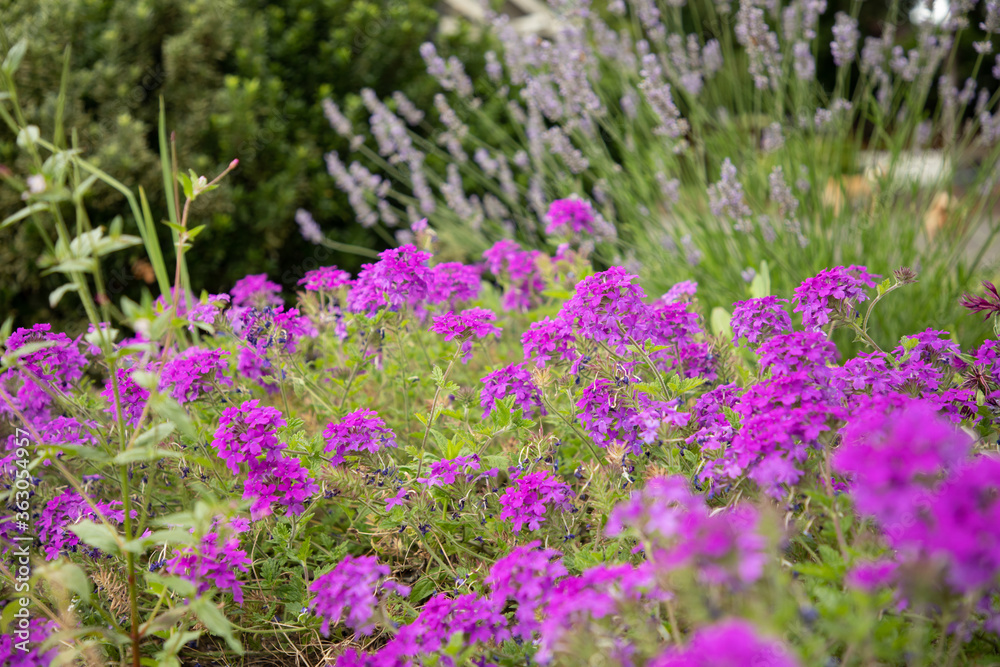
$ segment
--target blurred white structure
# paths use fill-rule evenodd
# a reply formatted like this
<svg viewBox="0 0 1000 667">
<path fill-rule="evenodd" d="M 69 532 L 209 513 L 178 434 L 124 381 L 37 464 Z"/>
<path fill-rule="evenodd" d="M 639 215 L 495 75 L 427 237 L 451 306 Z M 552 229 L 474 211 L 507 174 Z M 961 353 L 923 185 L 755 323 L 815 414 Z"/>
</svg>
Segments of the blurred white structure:
<svg viewBox="0 0 1000 667">
<path fill-rule="evenodd" d="M 538 34 L 547 35 L 553 33 L 557 22 L 553 14 L 544 3 L 538 0 L 507 0 L 499 13 L 510 17 L 510 24 L 519 34 Z M 458 31 L 458 16 L 468 20 L 475 24 L 483 24 L 485 20 L 485 12 L 480 0 L 443 0 L 446 9 L 440 23 L 440 30 L 447 35 Z"/>
</svg>

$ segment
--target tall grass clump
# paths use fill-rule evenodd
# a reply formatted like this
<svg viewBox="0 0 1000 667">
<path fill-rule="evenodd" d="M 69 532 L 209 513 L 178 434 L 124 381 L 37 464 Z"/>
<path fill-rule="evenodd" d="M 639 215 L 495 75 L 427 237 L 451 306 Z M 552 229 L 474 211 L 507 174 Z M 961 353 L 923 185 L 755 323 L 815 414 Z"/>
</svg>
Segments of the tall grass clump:
<svg viewBox="0 0 1000 667">
<path fill-rule="evenodd" d="M 369 143 L 328 102 L 325 109 L 334 129 L 353 140 L 354 153 L 328 153 L 326 166 L 339 187 L 348 193 L 361 224 L 389 229 L 427 215 L 453 252 L 474 256 L 503 237 L 534 247 L 555 248 L 562 240 L 548 228 L 547 202 L 576 195 L 618 231 L 597 243 L 598 262 L 627 264 L 658 290 L 688 278 L 706 288 L 710 306 L 721 306 L 748 295 L 755 275 L 786 292 L 803 276 L 835 264 L 865 264 L 885 275 L 903 265 L 917 270 L 920 281 L 909 300 L 890 300 L 872 322 L 874 338 L 886 345 L 914 327 L 918 316 L 970 343 L 986 332 L 962 322 L 957 297 L 992 266 L 990 248 L 996 235 L 998 129 L 996 85 L 1000 66 L 992 54 L 997 8 L 955 5 L 944 23 L 907 24 L 908 5 L 890 2 L 878 34 L 861 35 L 856 18 L 862 2 L 834 16 L 832 34 L 819 34 L 826 1 L 762 2 L 666 2 L 617 0 L 609 3 L 553 2 L 554 22 L 545 34 L 519 34 L 506 16 L 488 13 L 483 39 L 492 41 L 486 76 L 470 80 L 457 58 L 443 58 L 427 43 L 420 52 L 442 89 L 426 114 L 368 92 L 362 97 L 370 113 Z M 954 79 L 959 48 L 974 37 L 975 61 L 968 80 Z M 817 64 L 833 60 L 827 81 L 817 80 Z"/>
</svg>

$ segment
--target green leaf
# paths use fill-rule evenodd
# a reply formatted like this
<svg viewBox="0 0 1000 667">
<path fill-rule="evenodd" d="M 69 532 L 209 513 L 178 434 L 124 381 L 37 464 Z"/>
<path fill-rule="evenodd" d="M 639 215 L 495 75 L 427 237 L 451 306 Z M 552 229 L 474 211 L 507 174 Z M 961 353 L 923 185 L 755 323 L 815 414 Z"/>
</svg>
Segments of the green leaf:
<svg viewBox="0 0 1000 667">
<path fill-rule="evenodd" d="M 36 202 L 5 218 L 0 224 L 0 229 L 4 228 L 29 216 L 35 213 L 48 209 L 49 204 L 45 202 Z"/>
<path fill-rule="evenodd" d="M 19 66 L 27 50 L 28 42 L 26 38 L 22 38 L 12 46 L 6 55 L 0 67 L 8 77 L 12 76 Z"/>
<path fill-rule="evenodd" d="M 430 597 L 436 591 L 436 585 L 434 581 L 426 577 L 420 579 L 412 586 L 409 599 L 412 603 L 416 604 Z"/>
<path fill-rule="evenodd" d="M 156 425 L 146 431 L 137 438 L 135 442 L 135 447 L 155 446 L 173 432 L 175 427 L 173 422 L 167 421 Z"/>
<path fill-rule="evenodd" d="M 75 283 L 66 283 L 51 292 L 49 298 L 50 307 L 55 308 L 61 300 L 64 295 L 70 292 L 77 292 L 79 288 L 79 285 Z"/>
<path fill-rule="evenodd" d="M 751 283 L 750 288 L 752 298 L 760 298 L 771 295 L 771 283 L 768 262 L 763 260 Z"/>
<path fill-rule="evenodd" d="M 123 541 L 120 535 L 109 526 L 104 524 L 99 524 L 89 520 L 84 520 L 68 528 L 84 543 L 108 553 L 117 553 Z"/>
<path fill-rule="evenodd" d="M 165 589 L 169 590 L 182 597 L 190 597 L 195 595 L 197 590 L 194 584 L 187 580 L 179 577 L 160 575 L 152 572 L 148 572 L 143 574 L 154 593 L 159 594 Z"/>
<path fill-rule="evenodd" d="M 68 561 L 61 560 L 40 569 L 39 573 L 45 580 L 54 582 L 68 591 L 75 594 L 83 601 L 89 603 L 92 591 L 91 583 L 87 575 L 81 567 Z"/>
<path fill-rule="evenodd" d="M 731 324 L 731 314 L 725 309 L 721 307 L 716 307 L 711 310 L 710 324 L 713 335 L 720 336 L 724 336 L 729 339 L 732 339 L 733 335 Z"/>
<path fill-rule="evenodd" d="M 177 176 L 179 182 L 180 182 L 186 199 L 192 199 L 193 195 L 192 179 L 187 175 L 183 173 L 178 173 Z"/>
<path fill-rule="evenodd" d="M 164 417 L 174 424 L 181 434 L 192 440 L 197 440 L 198 436 L 197 432 L 189 416 L 184 408 L 171 397 L 162 395 L 159 395 L 154 398 L 152 407 L 156 413 Z"/>
<path fill-rule="evenodd" d="M 155 445 L 149 445 L 144 447 L 134 446 L 120 453 L 114 457 L 113 463 L 117 465 L 126 465 L 134 463 L 143 462 L 154 461 L 165 458 L 181 458 L 181 453 L 160 448 Z"/>
<path fill-rule="evenodd" d="M 243 654 L 243 648 L 239 640 L 234 637 L 232 625 L 228 619 L 214 604 L 210 598 L 201 597 L 197 599 L 189 605 L 191 609 L 210 632 L 225 639 L 230 648 L 239 655 Z"/>
</svg>

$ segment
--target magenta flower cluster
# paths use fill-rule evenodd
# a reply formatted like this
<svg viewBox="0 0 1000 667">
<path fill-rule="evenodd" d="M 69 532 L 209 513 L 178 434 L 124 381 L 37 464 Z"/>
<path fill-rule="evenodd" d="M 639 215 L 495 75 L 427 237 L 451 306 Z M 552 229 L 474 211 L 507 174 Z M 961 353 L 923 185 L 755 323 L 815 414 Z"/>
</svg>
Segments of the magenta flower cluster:
<svg viewBox="0 0 1000 667">
<path fill-rule="evenodd" d="M 582 234 L 594 234 L 595 213 L 590 203 L 575 197 L 564 199 L 554 200 L 550 205 L 546 215 L 547 225 L 545 230 L 547 234 L 566 233 L 573 236 L 578 236 Z"/>
<path fill-rule="evenodd" d="M 330 461 L 331 465 L 338 465 L 344 462 L 346 453 L 365 451 L 375 453 L 387 448 L 393 448 L 397 446 L 395 434 L 374 411 L 362 408 L 346 415 L 338 422 L 329 423 L 324 432 L 326 443 L 326 452 L 333 454 Z"/>
<path fill-rule="evenodd" d="M 682 567 L 693 567 L 701 583 L 737 587 L 751 584 L 761 578 L 767 557 L 764 538 L 756 532 L 757 515 L 752 506 L 745 505 L 712 514 L 702 497 L 692 495 L 683 476 L 649 479 L 642 490 L 635 492 L 630 499 L 618 505 L 610 515 L 607 527 L 608 534 L 615 535 L 627 532 L 636 536 L 649 550 L 646 555 L 656 568 L 668 571 Z"/>
<path fill-rule="evenodd" d="M 226 535 L 215 532 L 203 536 L 196 546 L 183 547 L 163 563 L 164 572 L 183 578 L 195 585 L 198 595 L 202 595 L 214 588 L 221 591 L 228 590 L 236 603 L 243 604 L 242 582 L 238 578 L 237 572 L 247 573 L 252 561 L 241 547 L 238 535 Z"/>
<path fill-rule="evenodd" d="M 446 342 L 456 340 L 460 342 L 460 351 L 463 362 L 467 362 L 471 357 L 473 339 L 480 340 L 490 335 L 500 338 L 501 328 L 494 324 L 496 317 L 495 313 L 487 309 L 476 307 L 457 312 L 450 311 L 435 317 L 429 331 L 445 336 Z"/>
<path fill-rule="evenodd" d="M 404 596 L 410 592 L 408 587 L 384 580 L 390 573 L 389 567 L 379 563 L 375 556 L 364 556 L 358 557 L 347 555 L 330 571 L 316 578 L 308 588 L 313 595 L 308 607 L 322 619 L 321 632 L 328 637 L 331 626 L 342 622 L 356 632 L 363 635 L 371 634 L 375 626 L 373 616 L 381 594 L 390 590 Z"/>
<path fill-rule="evenodd" d="M 182 404 L 196 400 L 203 394 L 210 392 L 213 387 L 213 383 L 222 386 L 232 386 L 232 380 L 224 374 L 228 367 L 225 358 L 229 354 L 223 349 L 209 349 L 193 346 L 174 356 L 163 364 L 160 375 L 159 391 L 168 391 L 173 398 Z"/>
<path fill-rule="evenodd" d="M 251 517 L 255 520 L 273 514 L 272 504 L 278 503 L 286 507 L 289 514 L 297 514 L 303 511 L 305 503 L 319 488 L 299 460 L 286 454 L 286 445 L 278 440 L 276 433 L 278 428 L 285 426 L 285 420 L 275 408 L 259 406 L 257 398 L 223 410 L 212 444 L 233 474 L 239 474 L 241 466 L 246 466 L 247 477 L 244 483 L 243 499 L 252 500 Z"/>
<path fill-rule="evenodd" d="M 68 528 L 83 520 L 88 520 L 100 523 L 102 518 L 114 522 L 124 521 L 124 512 L 115 509 L 121 502 L 103 502 L 92 499 L 92 504 L 73 490 L 67 490 L 50 499 L 42 510 L 37 522 L 38 538 L 42 545 L 46 560 L 54 560 L 62 553 L 77 550 L 80 544 L 79 537 Z"/>
<path fill-rule="evenodd" d="M 848 267 L 838 267 L 824 270 L 815 276 L 804 281 L 794 292 L 796 303 L 794 312 L 801 313 L 803 325 L 806 329 L 818 329 L 827 324 L 833 315 L 849 317 L 854 306 L 869 299 L 865 289 L 875 287 L 875 275 L 869 274 L 865 267 L 852 265 Z"/>
<path fill-rule="evenodd" d="M 532 419 L 537 414 L 546 415 L 542 402 L 541 392 L 532 379 L 531 374 L 522 364 L 512 364 L 486 375 L 482 380 L 484 386 L 481 392 L 481 406 L 484 412 L 484 417 L 489 417 L 493 410 L 498 400 L 510 396 L 515 397 L 514 405 L 521 409 L 525 418 Z"/>
<path fill-rule="evenodd" d="M 789 333 L 792 329 L 791 319 L 787 312 L 781 304 L 787 303 L 787 300 L 772 296 L 768 296 L 735 303 L 732 314 L 731 323 L 734 340 L 744 339 L 752 346 L 756 346 L 772 335 Z"/>
<path fill-rule="evenodd" d="M 531 473 L 525 473 L 513 480 L 513 485 L 507 487 L 500 499 L 502 510 L 500 519 L 511 522 L 514 533 L 519 533 L 526 525 L 529 531 L 539 530 L 549 508 L 571 509 L 572 492 L 569 486 L 555 478 L 546 469 Z"/>
</svg>

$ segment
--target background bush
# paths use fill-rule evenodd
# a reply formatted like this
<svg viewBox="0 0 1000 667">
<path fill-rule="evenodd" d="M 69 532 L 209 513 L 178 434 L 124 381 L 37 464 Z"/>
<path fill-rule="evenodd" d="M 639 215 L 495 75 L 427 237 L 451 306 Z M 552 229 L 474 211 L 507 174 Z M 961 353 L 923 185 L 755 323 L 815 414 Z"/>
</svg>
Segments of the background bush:
<svg viewBox="0 0 1000 667">
<path fill-rule="evenodd" d="M 354 97 L 362 87 L 372 87 L 381 97 L 399 89 L 423 106 L 429 105 L 433 86 L 417 53 L 420 43 L 434 38 L 440 15 L 429 0 L 50 0 L 35 2 L 1 1 L 3 52 L 24 35 L 31 43 L 16 78 L 28 121 L 46 129 L 53 126 L 64 49 L 72 47 L 65 127 L 78 130 L 78 147 L 106 171 L 132 187 L 143 186 L 157 215 L 165 217 L 156 126 L 160 95 L 165 99 L 168 127 L 176 133 L 179 165 L 207 174 L 215 174 L 236 157 L 241 167 L 195 211 L 196 224 L 208 224 L 200 260 L 189 268 L 195 289 L 223 290 L 247 273 L 267 272 L 291 288 L 315 248 L 300 238 L 294 219 L 295 209 L 305 205 L 332 238 L 361 245 L 378 246 L 379 238 L 355 224 L 353 213 L 324 170 L 323 153 L 342 144 L 323 116 L 320 100 L 330 95 L 355 118 L 364 110 Z M 22 324 L 61 316 L 48 310 L 47 295 L 57 282 L 40 275 L 34 265 L 42 243 L 29 224 L 0 231 L 0 312 L 13 314 Z M 99 185 L 87 200 L 93 224 L 107 224 L 117 214 L 127 215 L 124 201 L 108 188 Z M 141 266 L 132 266 L 138 252 L 109 266 L 111 291 L 136 295 L 143 284 Z M 477 46 L 465 33 L 442 39 L 441 48 L 475 64 L 481 59 Z M 17 163 L 14 139 L 5 127 L 0 134 L 0 162 L 26 177 L 27 163 Z M 21 208 L 16 191 L 0 189 L 0 219 Z M 355 270 L 364 258 L 327 253 L 323 261 Z M 160 227 L 165 241 L 170 231 Z"/>
</svg>

